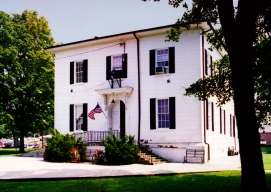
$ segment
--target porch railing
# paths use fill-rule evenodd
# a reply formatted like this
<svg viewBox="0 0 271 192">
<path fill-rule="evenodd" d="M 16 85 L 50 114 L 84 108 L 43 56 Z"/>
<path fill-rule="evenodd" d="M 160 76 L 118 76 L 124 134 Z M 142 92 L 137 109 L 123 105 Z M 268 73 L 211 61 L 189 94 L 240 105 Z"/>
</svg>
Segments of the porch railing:
<svg viewBox="0 0 271 192">
<path fill-rule="evenodd" d="M 112 136 L 114 134 L 119 138 L 120 138 L 120 134 L 119 131 L 89 131 L 85 132 L 73 133 L 74 134 L 71 134 L 76 136 L 76 138 L 82 137 L 83 141 L 84 139 L 84 144 L 87 145 L 98 144 L 102 144 L 102 140 L 106 138 L 108 136 Z"/>
</svg>

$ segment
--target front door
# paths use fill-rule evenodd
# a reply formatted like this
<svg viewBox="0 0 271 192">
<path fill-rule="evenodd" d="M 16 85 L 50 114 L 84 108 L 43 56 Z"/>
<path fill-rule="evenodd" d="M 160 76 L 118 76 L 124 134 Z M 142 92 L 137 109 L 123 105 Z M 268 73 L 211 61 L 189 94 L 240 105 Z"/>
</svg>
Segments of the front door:
<svg viewBox="0 0 271 192">
<path fill-rule="evenodd" d="M 120 136 L 122 139 L 125 135 L 125 105 L 123 101 L 120 101 Z"/>
<path fill-rule="evenodd" d="M 112 130 L 116 130 L 120 132 L 120 138 L 123 138 L 125 135 L 125 106 L 124 102 L 120 100 L 115 102 L 117 103 L 113 104 L 112 111 Z"/>
<path fill-rule="evenodd" d="M 119 101 L 115 101 L 117 102 L 113 104 L 112 113 L 112 130 L 115 130 L 120 131 L 120 103 Z"/>
</svg>

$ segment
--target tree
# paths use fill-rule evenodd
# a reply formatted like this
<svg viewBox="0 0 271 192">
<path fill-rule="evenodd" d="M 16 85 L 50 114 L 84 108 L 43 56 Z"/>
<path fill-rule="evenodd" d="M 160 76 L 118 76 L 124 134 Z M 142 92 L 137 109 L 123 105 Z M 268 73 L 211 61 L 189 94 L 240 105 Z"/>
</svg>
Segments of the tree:
<svg viewBox="0 0 271 192">
<path fill-rule="evenodd" d="M 179 27 L 184 27 L 189 28 L 189 24 L 194 23 L 207 22 L 212 31 L 210 35 L 216 37 L 220 40 L 213 46 L 223 48 L 228 54 L 231 73 L 233 96 L 235 107 L 235 113 L 237 121 L 239 139 L 240 153 L 242 168 L 242 176 L 241 183 L 242 191 L 249 191 L 254 188 L 260 191 L 267 191 L 267 189 L 260 145 L 260 136 L 258 130 L 254 99 L 254 95 L 255 91 L 254 87 L 255 83 L 254 78 L 253 67 L 256 59 L 253 48 L 256 42 L 258 42 L 264 37 L 270 38 L 271 6 L 271 2 L 267 0 L 253 0 L 249 1 L 243 0 L 239 0 L 235 7 L 232 0 L 193 0 L 191 9 L 188 8 L 187 3 L 182 0 L 169 0 L 169 4 L 176 8 L 182 4 L 186 10 L 181 20 L 178 19 L 175 25 L 168 35 L 168 39 L 177 41 L 181 32 Z M 215 31 L 212 26 L 219 23 L 221 25 L 220 29 Z"/>
<path fill-rule="evenodd" d="M 271 80 L 270 78 L 271 68 L 271 42 L 266 38 L 254 44 L 254 54 L 256 58 L 253 68 L 254 85 L 255 93 L 254 101 L 257 120 L 257 123 L 260 129 L 263 124 L 270 124 L 271 120 L 271 88 L 270 84 Z M 211 67 L 213 71 L 212 76 L 208 76 L 199 80 L 188 87 L 185 94 L 187 96 L 193 95 L 197 97 L 203 101 L 211 97 L 215 96 L 217 99 L 217 105 L 220 106 L 233 99 L 232 75 L 231 71 L 230 66 L 228 55 L 224 55 L 219 61 L 213 62 Z"/>
<path fill-rule="evenodd" d="M 53 126 L 54 96 L 54 62 L 52 54 L 44 50 L 45 47 L 54 45 L 54 41 L 49 28 L 48 23 L 44 17 L 38 17 L 37 11 L 29 11 L 25 10 L 21 15 L 17 14 L 9 15 L 0 11 L 0 89 L 1 93 L 0 100 L 0 111 L 2 115 L 0 123 L 13 132 L 19 134 L 20 138 L 20 152 L 24 152 L 24 137 L 28 131 L 35 132 L 40 132 Z"/>
</svg>

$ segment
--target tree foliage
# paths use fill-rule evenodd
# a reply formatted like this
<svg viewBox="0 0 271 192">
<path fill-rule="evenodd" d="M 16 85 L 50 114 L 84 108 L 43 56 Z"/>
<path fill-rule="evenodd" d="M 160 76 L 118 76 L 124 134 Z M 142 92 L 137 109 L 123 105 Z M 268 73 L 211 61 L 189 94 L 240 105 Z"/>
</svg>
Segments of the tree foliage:
<svg viewBox="0 0 271 192">
<path fill-rule="evenodd" d="M 256 59 L 253 68 L 254 83 L 255 97 L 255 108 L 257 119 L 257 123 L 260 127 L 264 124 L 270 124 L 271 120 L 271 68 L 271 43 L 268 38 L 263 38 L 260 42 L 256 42 L 253 48 Z M 211 97 L 217 97 L 217 105 L 220 106 L 224 104 L 232 99 L 234 94 L 232 84 L 232 74 L 229 61 L 228 55 L 224 55 L 222 59 L 212 63 L 213 75 L 202 78 L 188 87 L 185 94 L 188 96 L 193 95 L 197 97 L 203 101 Z"/>
<path fill-rule="evenodd" d="M 17 14 L 9 15 L 1 11 L 0 14 L 0 89 L 1 93 L 0 98 L 0 111 L 2 115 L 0 121 L 8 129 L 20 136 L 20 140 L 21 152 L 23 152 L 23 139 L 28 131 L 36 132 L 45 130 L 53 126 L 54 84 L 54 62 L 52 54 L 44 50 L 45 47 L 54 45 L 54 40 L 45 17 L 39 17 L 37 11 L 26 11 L 21 14 Z"/>
<path fill-rule="evenodd" d="M 199 96 L 209 96 L 214 95 L 219 97 L 221 102 L 227 101 L 231 96 L 233 97 L 237 122 L 240 153 L 242 168 L 242 177 L 241 181 L 242 191 L 250 191 L 254 188 L 263 191 L 267 191 L 267 189 L 260 145 L 260 136 L 258 131 L 259 125 L 259 119 L 264 120 L 269 114 L 270 106 L 268 101 L 269 97 L 270 78 L 269 67 L 264 58 L 269 58 L 270 52 L 263 49 L 257 50 L 263 48 L 265 43 L 269 46 L 271 31 L 271 1 L 267 0 L 250 0 L 252 1 L 240 0 L 238 2 L 231 0 L 192 0 L 192 4 L 191 9 L 184 0 L 169 0 L 169 4 L 175 7 L 183 6 L 186 10 L 181 19 L 178 19 L 174 26 L 169 32 L 167 40 L 178 41 L 183 27 L 189 29 L 190 24 L 198 24 L 206 21 L 210 28 L 210 32 L 207 35 L 207 40 L 214 46 L 211 48 L 221 49 L 225 50 L 228 55 L 230 69 L 226 75 L 232 78 L 227 80 L 224 86 L 218 83 L 222 82 L 218 73 L 212 78 L 206 77 L 206 81 L 200 81 L 204 86 L 208 87 L 208 92 L 194 91 Z M 213 26 L 219 24 L 219 30 L 214 30 Z M 190 90 L 196 90 L 195 85 L 191 85 Z M 222 96 L 223 92 L 215 92 L 217 91 L 225 91 L 226 97 Z M 255 53 L 259 54 L 257 57 Z"/>
</svg>

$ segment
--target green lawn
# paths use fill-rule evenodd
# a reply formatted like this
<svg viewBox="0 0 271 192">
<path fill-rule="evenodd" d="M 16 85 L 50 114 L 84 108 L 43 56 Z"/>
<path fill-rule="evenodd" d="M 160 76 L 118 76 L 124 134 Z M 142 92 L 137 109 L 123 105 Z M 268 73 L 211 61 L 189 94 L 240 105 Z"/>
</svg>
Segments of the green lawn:
<svg viewBox="0 0 271 192">
<path fill-rule="evenodd" d="M 19 148 L 0 148 L 0 156 L 7 155 L 14 155 L 19 154 Z M 41 149 L 26 148 L 25 147 L 25 152 L 36 151 L 34 150 L 39 150 Z"/>
<path fill-rule="evenodd" d="M 186 191 L 193 192 L 206 191 L 210 192 L 219 191 L 219 192 L 240 191 L 240 171 L 224 171 L 222 172 L 218 172 L 195 174 L 185 174 L 175 175 L 155 176 L 129 177 L 107 178 L 96 179 L 92 178 L 88 179 L 68 180 L 42 181 L 0 181 L 0 191 L 7 192 L 31 191 L 48 192 L 63 192 L 61 191 L 70 192 L 124 192 L 173 192 Z M 266 177 L 268 185 L 269 191 L 271 191 L 271 173 L 266 173 Z"/>
<path fill-rule="evenodd" d="M 271 170 L 271 147 L 262 147 L 262 151 L 265 152 L 263 155 L 264 169 L 267 170 Z"/>
</svg>

